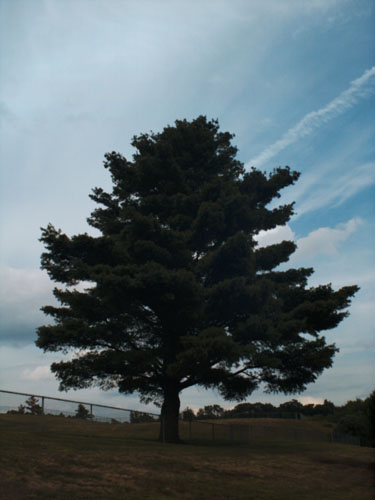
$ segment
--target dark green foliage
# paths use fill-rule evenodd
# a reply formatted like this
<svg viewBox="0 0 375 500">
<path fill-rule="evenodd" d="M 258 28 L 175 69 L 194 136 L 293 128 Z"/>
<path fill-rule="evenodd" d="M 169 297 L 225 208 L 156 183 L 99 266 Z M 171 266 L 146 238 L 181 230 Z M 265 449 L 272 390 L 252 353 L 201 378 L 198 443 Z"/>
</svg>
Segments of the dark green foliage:
<svg viewBox="0 0 375 500">
<path fill-rule="evenodd" d="M 224 416 L 225 410 L 220 406 L 216 404 L 214 405 L 210 405 L 206 406 L 205 405 L 203 409 L 199 409 L 197 413 L 197 418 L 201 420 L 204 419 L 208 419 L 221 418 Z"/>
<path fill-rule="evenodd" d="M 88 411 L 84 405 L 80 403 L 77 408 L 76 412 L 75 413 L 75 418 L 83 419 L 85 420 L 91 418 L 90 412 Z"/>
<path fill-rule="evenodd" d="M 347 414 L 352 414 L 365 413 L 366 409 L 366 401 L 359 398 L 354 399 L 356 400 L 350 400 L 342 407 L 343 411 Z"/>
<path fill-rule="evenodd" d="M 61 389 L 89 387 L 93 383 L 105 388 L 117 387 L 123 393 L 137 392 L 146 400 L 163 401 L 162 413 L 168 416 L 168 426 L 175 429 L 173 437 L 167 435 L 166 440 L 178 440 L 179 393 L 189 386 L 217 387 L 225 398 L 242 400 L 263 382 L 268 391 L 300 392 L 331 364 L 336 349 L 319 332 L 336 327 L 347 314 L 346 309 L 358 287 L 350 286 L 334 291 L 329 284 L 313 288 L 306 286 L 313 269 L 276 270 L 280 263 L 286 262 L 295 249 L 294 242 L 286 242 L 259 249 L 254 237 L 261 231 L 285 224 L 293 214 L 293 204 L 268 209 L 268 204 L 279 195 L 280 190 L 294 183 L 300 175 L 287 167 L 275 169 L 269 176 L 253 168 L 248 173 L 235 157 L 237 150 L 231 143 L 232 134 L 219 132 L 218 122 L 199 117 L 191 122 L 179 121 L 157 134 L 143 134 L 134 138 L 132 144 L 136 150 L 132 162 L 115 152 L 106 155 L 105 166 L 112 176 L 113 186 L 112 194 L 95 187 L 91 197 L 98 205 L 87 222 L 101 233 L 95 237 L 84 234 L 69 237 L 50 225 L 42 231 L 41 240 L 47 248 L 41 259 L 42 266 L 53 280 L 71 288 L 56 288 L 54 294 L 62 307 L 46 306 L 42 310 L 54 319 L 54 324 L 39 327 L 37 345 L 46 351 L 76 351 L 73 360 L 52 364 L 52 370 L 59 379 Z M 73 287 L 82 281 L 92 284 L 84 292 Z"/>
<path fill-rule="evenodd" d="M 25 406 L 21 404 L 22 405 L 19 405 L 17 412 L 19 414 L 25 414 L 26 410 L 26 407 Z"/>
<path fill-rule="evenodd" d="M 375 390 L 373 390 L 369 397 L 365 400 L 366 404 L 366 406 L 365 413 L 369 423 L 368 430 L 368 437 L 371 446 L 375 447 Z"/>
<path fill-rule="evenodd" d="M 315 405 L 315 412 L 322 415 L 326 416 L 330 415 L 334 415 L 336 411 L 335 405 L 331 402 L 327 400 L 324 400 L 324 403 L 319 405 Z"/>
<path fill-rule="evenodd" d="M 26 413 L 26 408 L 25 406 L 21 404 L 17 409 L 18 410 L 14 410 L 12 409 L 7 411 L 7 414 L 18 415 L 25 415 Z"/>
<path fill-rule="evenodd" d="M 196 417 L 195 413 L 194 412 L 191 408 L 187 407 L 182 411 L 182 412 L 181 416 L 183 421 L 193 421 Z"/>
<path fill-rule="evenodd" d="M 368 432 L 368 422 L 364 414 L 361 413 L 357 414 L 348 414 L 341 418 L 335 429 L 335 431 L 339 433 L 346 434 L 363 437 L 367 436 Z"/>
<path fill-rule="evenodd" d="M 282 411 L 286 412 L 299 413 L 303 408 L 303 407 L 302 403 L 301 403 L 295 399 L 292 400 L 281 404 L 280 404 L 279 408 L 281 412 Z"/>
<path fill-rule="evenodd" d="M 206 406 L 198 410 L 197 415 L 198 419 L 211 418 L 251 418 L 255 417 L 264 418 L 300 418 L 300 416 L 323 416 L 332 415 L 339 411 L 343 411 L 340 407 L 336 407 L 332 402 L 325 400 L 323 404 L 309 404 L 305 405 L 294 399 L 281 404 L 277 408 L 269 403 L 262 403 L 258 402 L 254 403 L 246 402 L 238 404 L 231 409 L 226 410 L 220 407 L 220 412 L 213 412 L 209 410 L 215 406 Z"/>
<path fill-rule="evenodd" d="M 225 415 L 231 418 L 248 418 L 260 416 L 260 417 L 269 416 L 275 414 L 278 410 L 272 404 L 266 403 L 251 403 L 245 402 L 237 405 L 232 409 L 227 411 Z"/>
<path fill-rule="evenodd" d="M 349 434 L 355 436 L 359 436 L 361 439 L 361 443 L 366 446 L 375 446 L 375 389 L 366 399 L 362 400 L 358 398 L 353 401 L 348 401 L 340 410 L 341 417 L 336 427 L 335 431 L 341 433 Z"/>
</svg>

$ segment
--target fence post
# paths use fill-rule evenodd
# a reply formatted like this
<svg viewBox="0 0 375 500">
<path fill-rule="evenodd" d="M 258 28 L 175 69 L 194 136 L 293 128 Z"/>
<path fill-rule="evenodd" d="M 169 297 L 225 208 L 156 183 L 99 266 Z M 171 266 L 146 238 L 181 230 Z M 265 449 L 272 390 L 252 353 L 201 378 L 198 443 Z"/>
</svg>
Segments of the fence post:
<svg viewBox="0 0 375 500">
<path fill-rule="evenodd" d="M 93 429 L 94 425 L 93 420 L 94 420 L 93 415 L 93 404 L 90 404 L 90 430 L 92 435 L 93 433 Z"/>
<path fill-rule="evenodd" d="M 42 405 L 41 404 L 40 425 L 40 431 L 42 432 L 44 431 L 44 427 L 45 411 L 45 398 L 43 395 L 41 399 Z"/>
<path fill-rule="evenodd" d="M 189 420 L 189 441 L 193 440 L 192 439 L 192 422 L 193 421 Z"/>
<path fill-rule="evenodd" d="M 163 415 L 161 416 L 162 428 L 162 442 L 165 443 L 165 416 Z"/>
<path fill-rule="evenodd" d="M 212 439 L 214 442 L 215 438 L 215 425 L 216 424 L 212 423 Z"/>
<path fill-rule="evenodd" d="M 129 420 L 130 430 L 129 434 L 132 439 L 133 435 L 133 432 L 134 428 L 133 427 L 134 423 L 132 421 L 132 414 L 133 413 L 129 412 Z"/>
</svg>

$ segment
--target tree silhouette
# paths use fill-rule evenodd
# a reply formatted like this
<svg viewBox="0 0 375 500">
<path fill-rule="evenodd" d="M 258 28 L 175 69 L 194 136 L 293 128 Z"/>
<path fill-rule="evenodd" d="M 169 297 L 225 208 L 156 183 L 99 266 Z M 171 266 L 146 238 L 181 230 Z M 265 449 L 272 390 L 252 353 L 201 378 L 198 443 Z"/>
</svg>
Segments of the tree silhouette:
<svg viewBox="0 0 375 500">
<path fill-rule="evenodd" d="M 84 405 L 80 403 L 77 408 L 74 417 L 76 418 L 83 419 L 85 420 L 91 418 L 90 412 L 87 409 Z"/>
<path fill-rule="evenodd" d="M 25 409 L 30 413 L 34 415 L 40 415 L 42 412 L 42 408 L 38 402 L 38 398 L 35 397 L 35 396 L 31 396 L 26 400 L 25 405 L 26 405 Z"/>
<path fill-rule="evenodd" d="M 69 237 L 51 225 L 43 229 L 41 240 L 47 248 L 40 261 L 52 280 L 67 286 L 53 290 L 62 307 L 46 306 L 42 310 L 54 319 L 54 324 L 39 327 L 37 345 L 46 351 L 75 351 L 73 359 L 52 364 L 52 370 L 60 381 L 60 389 L 81 388 L 96 384 L 105 389 L 116 387 L 124 394 L 138 392 L 143 400 L 161 402 L 161 436 L 170 442 L 178 442 L 179 393 L 190 386 L 216 387 L 227 400 L 242 400 L 263 382 L 268 391 L 291 393 L 302 391 L 326 368 L 331 366 L 336 349 L 333 344 L 327 344 L 320 332 L 334 328 L 347 314 L 346 309 L 358 287 L 350 286 L 334 291 L 330 285 L 307 287 L 307 281 L 313 270 L 309 268 L 281 270 L 277 267 L 288 260 L 297 246 L 289 240 L 259 249 L 255 237 L 262 230 L 269 230 L 287 222 L 293 213 L 293 203 L 269 209 L 270 202 L 280 196 L 279 191 L 297 181 L 299 174 L 287 168 L 278 168 L 268 175 L 255 169 L 246 172 L 242 163 L 235 158 L 237 150 L 231 143 L 233 136 L 227 132 L 220 132 L 218 123 L 201 116 L 191 121 L 176 121 L 175 126 L 168 126 L 160 133 L 142 134 L 132 140 L 135 151 L 132 162 L 114 151 L 106 155 L 105 168 L 110 170 L 114 188 L 110 194 L 96 187 L 90 197 L 99 205 L 88 220 L 89 224 L 101 233 L 98 237 L 84 234 Z M 83 291 L 74 287 L 82 281 L 92 285 Z"/>
</svg>

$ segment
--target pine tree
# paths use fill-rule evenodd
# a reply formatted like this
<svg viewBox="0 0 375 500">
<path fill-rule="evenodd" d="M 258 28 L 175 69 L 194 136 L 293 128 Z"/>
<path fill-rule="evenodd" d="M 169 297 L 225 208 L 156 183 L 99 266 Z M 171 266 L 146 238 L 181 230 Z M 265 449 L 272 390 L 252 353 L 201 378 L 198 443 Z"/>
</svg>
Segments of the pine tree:
<svg viewBox="0 0 375 500">
<path fill-rule="evenodd" d="M 85 420 L 92 417 L 91 416 L 90 413 L 84 405 L 80 403 L 77 408 L 74 417 L 76 418 L 83 419 Z"/>
<path fill-rule="evenodd" d="M 42 408 L 38 402 L 38 398 L 35 397 L 35 396 L 31 396 L 26 400 L 25 405 L 26 405 L 25 409 L 31 414 L 36 415 L 40 415 L 42 412 Z"/>
<path fill-rule="evenodd" d="M 293 204 L 267 208 L 281 190 L 297 181 L 299 174 L 286 167 L 275 169 L 269 176 L 253 168 L 248 173 L 236 158 L 237 149 L 231 143 L 233 135 L 219 131 L 218 123 L 201 116 L 190 122 L 184 120 L 167 127 L 160 133 L 143 134 L 132 139 L 135 153 L 131 162 L 115 151 L 106 155 L 105 168 L 110 170 L 114 188 L 110 194 L 97 187 L 90 196 L 98 205 L 87 222 L 101 233 L 98 237 L 84 234 L 69 237 L 49 224 L 42 232 L 41 240 L 46 248 L 41 259 L 42 266 L 53 280 L 66 286 L 53 290 L 62 307 L 44 306 L 43 311 L 54 318 L 54 324 L 39 327 L 37 345 L 46 351 L 76 351 L 74 359 L 52 364 L 52 370 L 60 381 L 60 389 L 88 387 L 94 383 L 105 389 L 116 387 L 124 394 L 138 392 L 144 401 L 159 401 L 162 405 L 161 434 L 168 442 L 178 442 L 179 393 L 194 385 L 218 389 L 225 399 L 241 401 L 263 383 L 268 391 L 290 393 L 300 392 L 330 365 L 337 349 L 334 344 L 327 344 L 320 332 L 336 327 L 347 314 L 346 309 L 358 288 L 350 285 L 335 292 L 330 285 L 308 287 L 307 281 L 313 270 L 309 268 L 281 270 L 277 266 L 287 261 L 297 246 L 290 240 L 259 249 L 255 237 L 258 233 L 286 223 L 293 213 Z M 82 292 L 75 288 L 79 282 L 90 282 L 91 286 Z"/>
</svg>

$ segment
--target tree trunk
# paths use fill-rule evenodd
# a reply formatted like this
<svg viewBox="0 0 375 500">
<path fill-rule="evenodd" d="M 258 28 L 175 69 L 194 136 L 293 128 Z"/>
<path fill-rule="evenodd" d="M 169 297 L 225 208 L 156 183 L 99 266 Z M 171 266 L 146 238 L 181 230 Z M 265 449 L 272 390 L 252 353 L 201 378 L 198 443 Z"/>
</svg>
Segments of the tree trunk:
<svg viewBox="0 0 375 500">
<path fill-rule="evenodd" d="M 163 442 L 174 443 L 180 443 L 179 432 L 179 412 L 180 406 L 179 391 L 174 387 L 170 387 L 164 390 L 164 399 L 161 410 L 161 419 L 159 440 Z"/>
</svg>

